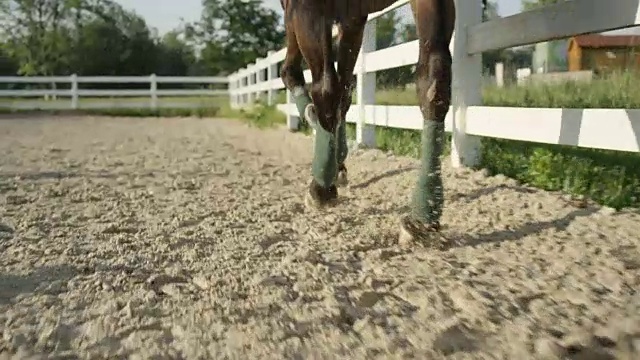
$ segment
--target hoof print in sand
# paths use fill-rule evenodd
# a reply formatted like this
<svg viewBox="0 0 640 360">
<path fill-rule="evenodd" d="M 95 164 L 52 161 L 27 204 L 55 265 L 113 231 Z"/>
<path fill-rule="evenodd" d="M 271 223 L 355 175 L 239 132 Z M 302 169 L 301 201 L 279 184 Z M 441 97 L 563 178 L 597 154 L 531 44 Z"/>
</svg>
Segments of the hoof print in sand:
<svg viewBox="0 0 640 360">
<path fill-rule="evenodd" d="M 439 333 L 433 344 L 433 349 L 440 352 L 446 356 L 459 352 L 472 352 L 477 349 L 478 345 L 477 336 L 474 331 L 463 324 L 456 324 L 449 327 L 445 330 Z"/>
<path fill-rule="evenodd" d="M 172 276 L 164 274 L 160 274 L 151 276 L 147 281 L 147 285 L 158 295 L 163 296 L 167 295 L 172 297 L 176 297 L 181 295 L 184 291 L 184 286 L 187 282 L 185 278 L 176 276 Z"/>
<path fill-rule="evenodd" d="M 419 246 L 443 250 L 451 246 L 451 242 L 442 232 L 442 228 L 439 224 L 437 227 L 431 227 L 415 224 L 415 222 L 410 220 L 406 217 L 403 217 L 400 222 L 398 240 L 398 244 L 401 246 Z"/>
</svg>

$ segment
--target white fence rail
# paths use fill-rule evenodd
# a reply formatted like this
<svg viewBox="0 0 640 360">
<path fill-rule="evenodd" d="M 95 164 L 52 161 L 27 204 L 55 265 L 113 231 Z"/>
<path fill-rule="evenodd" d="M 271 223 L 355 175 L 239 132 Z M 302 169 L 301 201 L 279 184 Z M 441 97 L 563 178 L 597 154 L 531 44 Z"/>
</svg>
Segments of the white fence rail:
<svg viewBox="0 0 640 360">
<path fill-rule="evenodd" d="M 24 77 L 18 76 L 0 77 L 0 84 L 47 84 L 53 87 L 46 89 L 28 89 L 0 90 L 0 108 L 5 107 L 20 109 L 31 109 L 35 107 L 49 109 L 72 109 L 110 107 L 148 107 L 152 108 L 177 106 L 175 102 L 161 103 L 157 100 L 161 97 L 205 96 L 213 96 L 228 95 L 228 79 L 224 77 L 195 77 L 157 76 L 153 74 L 149 76 L 54 76 L 50 77 L 42 76 Z M 80 84 L 106 84 L 104 83 L 115 84 L 136 83 L 149 84 L 148 89 L 86 89 L 80 88 Z M 222 84 L 226 89 L 158 89 L 158 84 L 201 84 L 209 86 L 215 84 Z M 92 102 L 80 103 L 81 97 L 149 97 L 148 101 L 130 101 Z M 69 98 L 69 102 L 65 103 L 57 101 L 11 101 L 7 99 L 35 98 L 34 97 L 56 98 L 60 97 Z M 68 89 L 57 89 L 55 84 L 69 84 Z M 185 102 L 180 102 L 181 106 L 185 106 Z"/>
<path fill-rule="evenodd" d="M 634 152 L 640 152 L 640 109 L 570 109 L 491 107 L 481 106 L 481 53 L 485 51 L 528 44 L 587 33 L 611 30 L 640 25 L 640 0 L 616 0 L 614 5 L 611 1 L 595 0 L 572 0 L 488 22 L 482 22 L 480 0 L 456 0 L 457 10 L 456 30 L 450 48 L 453 54 L 453 97 L 452 106 L 446 120 L 447 131 L 453 132 L 452 159 L 454 166 L 474 165 L 479 159 L 479 137 L 488 137 Z M 374 104 L 375 71 L 415 64 L 418 59 L 418 40 L 375 51 L 375 17 L 408 4 L 408 0 L 400 0 L 388 8 L 369 17 L 363 46 L 354 72 L 357 76 L 357 102 L 351 107 L 346 121 L 357 124 L 357 142 L 366 146 L 375 146 L 375 126 L 422 130 L 422 116 L 418 106 L 383 106 Z M 276 73 L 277 64 L 284 60 L 286 50 L 282 49 L 229 76 L 229 86 L 232 105 L 241 107 L 250 105 L 259 96 L 266 93 L 269 104 L 273 104 L 275 91 L 285 87 Z M 299 115 L 289 93 L 286 104 L 277 105 L 279 109 L 288 115 L 288 124 L 292 129 L 297 126 Z M 305 79 L 310 83 L 311 77 L 309 71 L 305 71 Z"/>
</svg>

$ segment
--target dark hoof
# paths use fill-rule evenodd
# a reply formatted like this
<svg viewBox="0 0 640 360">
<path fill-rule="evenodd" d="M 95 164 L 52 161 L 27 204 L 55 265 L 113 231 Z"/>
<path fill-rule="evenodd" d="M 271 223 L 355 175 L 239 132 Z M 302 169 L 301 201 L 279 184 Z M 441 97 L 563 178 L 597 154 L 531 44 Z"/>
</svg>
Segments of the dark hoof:
<svg viewBox="0 0 640 360">
<path fill-rule="evenodd" d="M 408 215 L 403 217 L 400 222 L 400 232 L 398 242 L 401 245 L 411 245 L 418 244 L 433 247 L 442 247 L 442 238 L 439 234 L 441 227 L 439 222 L 427 223 L 415 219 Z"/>
<path fill-rule="evenodd" d="M 323 188 L 314 180 L 311 181 L 308 191 L 305 197 L 305 205 L 310 208 L 318 209 L 323 208 L 328 206 L 332 206 L 336 204 L 338 195 L 336 186 L 334 184 L 328 188 Z"/>
<path fill-rule="evenodd" d="M 348 185 L 348 176 L 346 167 L 344 165 L 340 165 L 338 173 L 335 182 L 337 187 L 344 187 Z"/>
</svg>

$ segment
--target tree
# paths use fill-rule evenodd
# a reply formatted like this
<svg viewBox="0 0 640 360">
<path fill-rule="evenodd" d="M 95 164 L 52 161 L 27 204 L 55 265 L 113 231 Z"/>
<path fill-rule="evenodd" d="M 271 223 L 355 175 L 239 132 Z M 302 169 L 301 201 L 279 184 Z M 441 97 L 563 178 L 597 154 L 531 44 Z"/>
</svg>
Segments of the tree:
<svg viewBox="0 0 640 360">
<path fill-rule="evenodd" d="M 68 1 L 46 0 L 3 0 L 0 6 L 0 33 L 7 39 L 6 48 L 9 55 L 18 61 L 20 65 L 18 70 L 20 74 L 31 75 L 39 74 L 48 75 L 54 73 L 65 60 L 60 57 L 68 45 L 64 36 L 63 20 L 68 9 Z"/>
<path fill-rule="evenodd" d="M 202 0 L 203 10 L 201 19 L 187 28 L 188 39 L 196 46 L 202 49 L 201 60 L 213 73 L 224 75 L 228 74 L 254 61 L 259 57 L 265 57 L 269 50 L 284 46 L 284 31 L 280 23 L 280 15 L 274 10 L 264 7 L 261 0 Z"/>
<path fill-rule="evenodd" d="M 376 49 L 383 49 L 388 47 L 395 43 L 397 36 L 397 30 L 396 25 L 399 21 L 399 17 L 397 16 L 396 12 L 392 11 L 385 14 L 379 17 L 376 21 Z"/>
<path fill-rule="evenodd" d="M 496 19 L 500 17 L 499 15 L 498 8 L 498 4 L 494 1 L 488 0 L 490 1 L 485 2 L 484 4 L 483 11 L 482 16 L 483 14 L 483 21 L 486 21 Z"/>
<path fill-rule="evenodd" d="M 9 76 L 16 75 L 18 69 L 18 65 L 13 58 L 9 56 L 9 55 L 5 50 L 6 44 L 0 42 L 0 76 Z"/>
<path fill-rule="evenodd" d="M 85 8 L 78 9 L 81 19 L 77 25 L 78 29 L 74 36 L 75 50 L 72 55 L 73 59 L 70 70 L 80 75 L 128 75 L 149 74 L 155 71 L 158 52 L 156 42 L 145 22 L 140 16 L 124 9 L 118 4 L 109 0 L 95 0 L 91 2 L 80 0 L 81 5 Z"/>
<path fill-rule="evenodd" d="M 156 40 L 143 19 L 137 15 L 124 9 L 112 0 L 0 0 L 0 32 L 6 40 L 5 47 L 7 56 L 19 64 L 18 73 L 25 75 L 62 75 L 74 73 L 81 75 L 121 75 L 148 74 L 154 71 L 157 48 Z"/>
<path fill-rule="evenodd" d="M 196 58 L 193 49 L 182 39 L 182 35 L 178 29 L 166 33 L 158 45 L 158 53 L 159 51 L 158 61 L 155 73 L 159 75 L 187 75 L 192 66 L 196 62 Z"/>
</svg>

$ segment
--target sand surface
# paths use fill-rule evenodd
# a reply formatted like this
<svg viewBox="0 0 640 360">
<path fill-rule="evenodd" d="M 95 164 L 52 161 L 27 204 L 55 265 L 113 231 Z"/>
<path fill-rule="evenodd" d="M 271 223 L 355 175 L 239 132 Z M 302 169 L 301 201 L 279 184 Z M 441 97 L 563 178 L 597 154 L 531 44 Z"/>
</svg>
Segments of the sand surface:
<svg viewBox="0 0 640 360">
<path fill-rule="evenodd" d="M 342 203 L 326 214 L 304 208 L 303 195 L 309 179 L 312 141 L 309 137 L 281 130 L 257 130 L 236 121 L 217 119 L 142 119 L 63 117 L 0 118 L 0 358 L 95 359 L 418 359 L 640 359 L 640 214 L 568 202 L 560 195 L 525 187 L 503 177 L 488 177 L 481 171 L 445 169 L 446 207 L 443 221 L 453 245 L 445 250 L 397 245 L 398 215 L 405 210 L 416 175 L 417 160 L 388 155 L 377 150 L 352 152 L 348 161 L 350 186 L 341 190 Z"/>
</svg>

